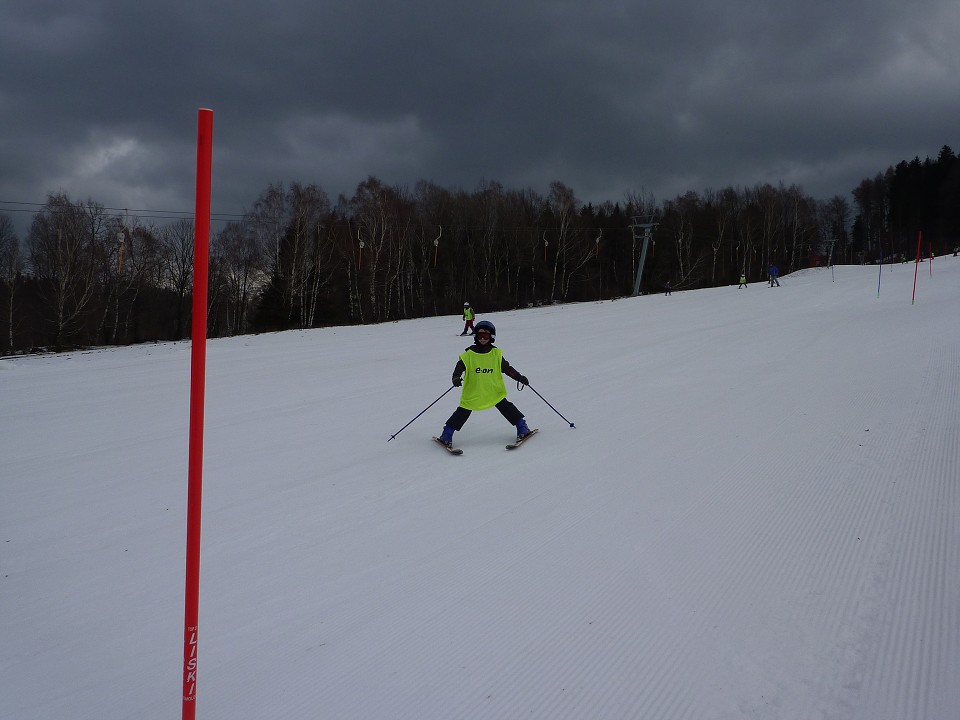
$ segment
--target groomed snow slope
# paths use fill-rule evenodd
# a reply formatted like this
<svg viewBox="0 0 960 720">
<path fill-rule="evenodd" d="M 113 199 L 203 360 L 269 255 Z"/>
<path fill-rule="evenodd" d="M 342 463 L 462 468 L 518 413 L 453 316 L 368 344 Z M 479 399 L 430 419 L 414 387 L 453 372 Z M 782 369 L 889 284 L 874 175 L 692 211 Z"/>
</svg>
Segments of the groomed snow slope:
<svg viewBox="0 0 960 720">
<path fill-rule="evenodd" d="M 503 450 L 513 431 L 495 410 L 475 414 L 455 439 L 466 454 L 452 458 L 430 442 L 458 401 L 453 391 L 389 443 L 388 438 L 444 391 L 463 341 L 457 317 L 215 340 L 208 347 L 198 718 L 307 720 L 728 719 L 956 720 L 960 702 L 960 258 L 920 265 L 915 305 L 913 264 L 885 268 L 865 267 L 812 270 L 784 277 L 780 289 L 761 284 L 492 314 L 505 355 L 576 428 L 572 429 L 529 389 L 509 395 L 541 433 L 517 452 Z M 0 716 L 5 720 L 167 720 L 180 716 L 189 359 L 188 342 L 3 360 L 0 365 Z"/>
</svg>

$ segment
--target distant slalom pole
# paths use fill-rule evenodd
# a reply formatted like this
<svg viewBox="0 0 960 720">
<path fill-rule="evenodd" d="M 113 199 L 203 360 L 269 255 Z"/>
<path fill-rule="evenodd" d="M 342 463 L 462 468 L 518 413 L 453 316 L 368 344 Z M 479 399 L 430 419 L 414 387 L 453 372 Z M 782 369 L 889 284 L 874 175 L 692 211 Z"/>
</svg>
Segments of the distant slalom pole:
<svg viewBox="0 0 960 720">
<path fill-rule="evenodd" d="M 196 716 L 196 699 L 197 683 L 201 513 L 207 311 L 212 153 L 213 110 L 200 109 L 198 115 L 196 202 L 194 237 L 194 277 L 192 309 L 191 350 L 191 374 L 188 471 L 184 643 L 182 702 L 182 720 L 193 720 Z"/>
<path fill-rule="evenodd" d="M 918 238 L 916 258 L 915 265 L 915 275 L 913 289 L 913 294 L 911 304 L 915 304 L 916 287 L 918 270 L 920 258 L 921 249 L 922 231 L 918 231 Z"/>
<path fill-rule="evenodd" d="M 883 253 L 881 247 L 880 252 L 880 269 L 878 279 L 878 290 L 877 297 L 880 298 L 880 287 L 882 278 L 883 260 Z"/>
</svg>

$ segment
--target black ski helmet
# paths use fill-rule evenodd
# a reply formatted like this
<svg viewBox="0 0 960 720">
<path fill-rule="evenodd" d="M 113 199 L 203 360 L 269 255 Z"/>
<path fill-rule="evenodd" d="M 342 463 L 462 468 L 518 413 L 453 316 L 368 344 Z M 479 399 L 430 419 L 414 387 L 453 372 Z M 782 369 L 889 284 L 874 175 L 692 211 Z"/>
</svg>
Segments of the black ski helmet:
<svg viewBox="0 0 960 720">
<path fill-rule="evenodd" d="M 486 330 L 490 333 L 492 342 L 495 338 L 496 332 L 496 328 L 492 322 L 486 320 L 482 320 L 474 326 L 474 334 L 478 333 L 482 330 Z"/>
</svg>

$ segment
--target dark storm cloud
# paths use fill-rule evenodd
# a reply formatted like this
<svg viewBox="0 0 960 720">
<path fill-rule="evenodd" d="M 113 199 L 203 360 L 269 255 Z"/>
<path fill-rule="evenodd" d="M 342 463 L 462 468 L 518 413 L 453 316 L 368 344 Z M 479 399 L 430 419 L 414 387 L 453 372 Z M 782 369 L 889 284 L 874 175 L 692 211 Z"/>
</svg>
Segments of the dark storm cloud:
<svg viewBox="0 0 960 720">
<path fill-rule="evenodd" d="M 368 175 L 409 187 L 422 178 L 447 187 L 475 188 L 483 179 L 545 192 L 554 179 L 569 184 L 583 201 L 622 200 L 626 192 L 643 190 L 663 199 L 691 190 L 770 182 L 798 183 L 818 198 L 847 193 L 861 180 L 904 158 L 935 156 L 943 144 L 956 144 L 955 118 L 960 115 L 959 5 L 952 0 L 923 0 L 910 4 L 874 2 L 725 2 L 675 3 L 530 1 L 455 3 L 426 0 L 408 3 L 274 1 L 134 3 L 110 0 L 82 3 L 37 0 L 0 6 L 0 200 L 41 204 L 51 191 L 120 208 L 192 210 L 197 108 L 214 108 L 214 213 L 244 211 L 271 181 L 318 183 L 332 196 L 348 194 Z"/>
</svg>

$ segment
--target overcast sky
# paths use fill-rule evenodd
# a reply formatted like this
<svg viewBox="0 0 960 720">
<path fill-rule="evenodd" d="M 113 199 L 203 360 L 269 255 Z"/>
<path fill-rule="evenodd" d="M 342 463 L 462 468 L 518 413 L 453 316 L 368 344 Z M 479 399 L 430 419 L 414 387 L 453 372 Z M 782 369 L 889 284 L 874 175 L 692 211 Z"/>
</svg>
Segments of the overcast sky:
<svg viewBox="0 0 960 720">
<path fill-rule="evenodd" d="M 419 179 L 472 191 L 484 180 L 547 194 L 551 181 L 563 181 L 585 202 L 622 201 L 627 192 L 647 192 L 660 201 L 691 190 L 771 183 L 798 184 L 817 199 L 848 194 L 860 181 L 903 159 L 936 157 L 943 144 L 960 151 L 960 3 L 955 0 L 676 1 L 456 0 L 219 0 L 84 0 L 8 0 L 0 3 L 0 212 L 11 212 L 19 229 L 51 191 L 117 208 L 193 212 L 195 185 L 197 110 L 214 109 L 213 213 L 243 213 L 270 182 L 317 183 L 334 201 L 370 175 L 412 189 Z"/>
</svg>

